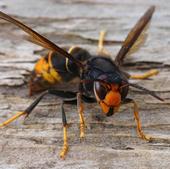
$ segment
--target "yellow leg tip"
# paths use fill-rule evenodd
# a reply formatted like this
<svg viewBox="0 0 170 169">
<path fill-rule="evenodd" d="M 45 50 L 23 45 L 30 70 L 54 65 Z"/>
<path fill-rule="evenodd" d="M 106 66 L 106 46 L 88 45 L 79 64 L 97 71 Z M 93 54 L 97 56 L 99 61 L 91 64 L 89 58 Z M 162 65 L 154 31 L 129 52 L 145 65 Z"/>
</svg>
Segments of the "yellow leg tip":
<svg viewBox="0 0 170 169">
<path fill-rule="evenodd" d="M 147 135 L 143 134 L 142 133 L 141 138 L 147 141 L 151 141 L 152 139 L 153 138 Z"/>
<path fill-rule="evenodd" d="M 65 157 L 69 149 L 68 145 L 64 145 L 59 155 L 61 159 L 65 159 Z"/>
<path fill-rule="evenodd" d="M 159 73 L 159 70 L 156 69 L 152 69 L 147 73 L 151 75 L 149 76 L 156 75 Z"/>
<path fill-rule="evenodd" d="M 0 128 L 1 128 L 9 124 L 21 116 L 25 115 L 27 113 L 23 112 L 18 112 L 17 114 L 11 117 L 11 118 L 0 124 Z"/>
<path fill-rule="evenodd" d="M 82 132 L 80 134 L 80 139 L 81 139 L 85 138 L 85 134 L 86 133 Z"/>
<path fill-rule="evenodd" d="M 4 123 L 0 124 L 0 128 L 4 127 L 5 125 L 2 124 Z"/>
<path fill-rule="evenodd" d="M 147 72 L 141 75 L 131 75 L 130 78 L 135 79 L 146 79 L 150 77 L 158 74 L 159 72 L 160 71 L 156 69 L 152 69 Z"/>
<path fill-rule="evenodd" d="M 149 136 L 144 134 L 142 131 L 138 131 L 138 134 L 140 138 L 147 141 L 151 141 L 152 139 L 153 138 Z"/>
<path fill-rule="evenodd" d="M 82 122 L 80 124 L 80 139 L 86 138 L 85 137 L 85 124 L 86 123 Z"/>
</svg>

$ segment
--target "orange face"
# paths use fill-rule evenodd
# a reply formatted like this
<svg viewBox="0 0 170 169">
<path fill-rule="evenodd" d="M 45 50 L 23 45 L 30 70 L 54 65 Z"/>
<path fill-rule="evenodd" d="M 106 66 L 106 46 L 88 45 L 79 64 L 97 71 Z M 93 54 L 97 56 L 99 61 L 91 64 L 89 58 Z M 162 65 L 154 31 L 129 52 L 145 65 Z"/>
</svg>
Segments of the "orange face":
<svg viewBox="0 0 170 169">
<path fill-rule="evenodd" d="M 116 84 L 108 84 L 100 82 L 95 82 L 94 87 L 94 91 L 96 98 L 100 105 L 105 115 L 106 114 L 107 116 L 111 116 L 114 112 L 119 106 L 121 102 L 121 95 L 119 91 L 119 86 Z"/>
</svg>

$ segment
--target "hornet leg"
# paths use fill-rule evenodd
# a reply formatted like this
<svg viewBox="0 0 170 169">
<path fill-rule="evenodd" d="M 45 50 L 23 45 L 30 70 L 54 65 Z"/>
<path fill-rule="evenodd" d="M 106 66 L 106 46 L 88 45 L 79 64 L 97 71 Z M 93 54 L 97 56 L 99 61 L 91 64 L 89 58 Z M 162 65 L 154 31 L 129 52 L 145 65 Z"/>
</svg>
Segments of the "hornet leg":
<svg viewBox="0 0 170 169">
<path fill-rule="evenodd" d="M 104 39 L 106 35 L 106 31 L 100 31 L 100 34 L 98 44 L 98 54 L 104 56 L 110 56 L 110 54 L 104 47 Z"/>
<path fill-rule="evenodd" d="M 16 115 L 12 116 L 11 118 L 0 124 L 0 127 L 3 127 L 9 124 L 20 117 L 24 115 L 26 115 L 26 117 L 30 114 L 37 105 L 43 98 L 45 95 L 50 94 L 65 98 L 73 98 L 75 97 L 76 99 L 76 93 L 67 91 L 61 91 L 50 89 L 44 92 L 38 97 L 36 98 L 30 106 L 23 111 L 21 112 L 17 112 Z"/>
<path fill-rule="evenodd" d="M 81 93 L 77 93 L 77 106 L 79 115 L 80 123 L 80 139 L 84 138 L 85 136 L 85 127 L 84 112 L 84 107 L 82 102 Z"/>
<path fill-rule="evenodd" d="M 146 79 L 150 77 L 158 74 L 160 72 L 156 69 L 152 69 L 143 74 L 139 75 L 130 75 L 130 78 L 133 79 Z"/>
<path fill-rule="evenodd" d="M 64 104 L 76 104 L 77 102 L 78 106 L 78 110 L 80 119 L 80 138 L 84 138 L 84 132 L 85 124 L 83 110 L 83 106 L 81 102 L 81 95 L 79 92 L 77 95 L 77 99 L 75 96 L 75 98 L 71 98 L 66 100 L 63 100 L 61 107 L 62 114 L 63 130 L 63 141 L 64 139 L 63 147 L 60 153 L 60 157 L 63 159 L 64 159 L 69 149 L 68 143 L 67 130 L 68 126 L 65 113 L 64 108 Z M 93 98 L 92 98 L 82 95 L 82 100 L 88 103 L 93 103 L 97 101 Z"/>
<path fill-rule="evenodd" d="M 68 98 L 68 100 L 63 100 L 62 103 L 61 107 L 62 115 L 63 131 L 63 142 L 64 140 L 62 151 L 61 149 L 60 156 L 63 160 L 64 159 L 66 154 L 67 154 L 69 148 L 68 144 L 67 131 L 68 126 L 64 109 L 64 103 L 70 104 L 74 104 L 76 101 L 76 93 L 67 91 L 60 91 L 51 89 L 44 92 L 36 99 L 35 100 L 25 111 L 21 112 L 19 112 L 8 120 L 1 124 L 0 123 L 0 127 L 5 126 L 21 116 L 24 115 L 28 116 L 37 105 L 42 99 L 46 94 L 50 94 L 55 95 L 62 97 Z"/>
<path fill-rule="evenodd" d="M 139 116 L 139 113 L 137 112 L 139 112 L 137 104 L 133 99 L 127 98 L 124 102 L 125 104 L 129 103 L 133 103 L 134 107 L 134 116 L 136 121 L 137 127 L 137 132 L 138 134 L 142 139 L 150 141 L 151 139 L 152 138 L 144 134 L 144 132 L 142 130 L 141 124 Z"/>
<path fill-rule="evenodd" d="M 0 127 L 3 127 L 9 124 L 20 117 L 21 116 L 26 115 L 26 117 L 29 115 L 36 106 L 47 93 L 48 95 L 48 92 L 46 91 L 44 92 L 36 99 L 35 100 L 29 107 L 22 112 L 17 112 L 16 115 L 12 116 L 11 118 L 0 124 Z"/>
<path fill-rule="evenodd" d="M 37 105 L 43 98 L 45 95 L 50 94 L 58 96 L 63 98 L 67 98 L 67 100 L 63 100 L 62 103 L 61 108 L 62 114 L 63 132 L 63 142 L 64 140 L 62 151 L 61 149 L 60 156 L 63 160 L 64 159 L 69 149 L 68 143 L 67 130 L 68 126 L 64 109 L 64 104 L 76 104 L 77 102 L 80 119 L 80 138 L 83 138 L 84 136 L 84 131 L 85 125 L 83 111 L 83 105 L 81 101 L 81 99 L 88 103 L 93 103 L 97 101 L 93 98 L 88 97 L 80 94 L 80 93 L 65 91 L 61 91 L 50 89 L 41 94 L 38 98 L 34 100 L 32 104 L 26 109 L 22 112 L 19 112 L 15 115 L 1 124 L 0 123 L 0 127 L 6 126 L 7 125 L 15 120 L 21 116 L 26 115 L 26 117 L 30 114 Z M 76 96 L 77 93 L 77 98 Z"/>
<path fill-rule="evenodd" d="M 63 147 L 60 153 L 60 158 L 65 159 L 65 155 L 66 155 L 69 149 L 68 142 L 67 133 L 68 123 L 67 125 L 66 115 L 64 109 L 64 102 L 62 102 L 61 109 L 62 113 L 62 117 L 63 129 L 63 138 L 64 144 L 63 142 Z"/>
</svg>

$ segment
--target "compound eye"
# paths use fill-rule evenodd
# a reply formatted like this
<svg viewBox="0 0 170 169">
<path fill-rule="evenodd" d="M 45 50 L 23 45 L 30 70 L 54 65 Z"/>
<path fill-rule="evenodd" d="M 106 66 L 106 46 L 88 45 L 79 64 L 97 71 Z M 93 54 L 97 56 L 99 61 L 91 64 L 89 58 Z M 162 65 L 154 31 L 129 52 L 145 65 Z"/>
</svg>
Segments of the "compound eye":
<svg viewBox="0 0 170 169">
<path fill-rule="evenodd" d="M 108 91 L 108 87 L 104 84 L 100 82 L 94 82 L 94 88 L 95 92 L 100 100 L 103 100 L 105 97 Z"/>
</svg>

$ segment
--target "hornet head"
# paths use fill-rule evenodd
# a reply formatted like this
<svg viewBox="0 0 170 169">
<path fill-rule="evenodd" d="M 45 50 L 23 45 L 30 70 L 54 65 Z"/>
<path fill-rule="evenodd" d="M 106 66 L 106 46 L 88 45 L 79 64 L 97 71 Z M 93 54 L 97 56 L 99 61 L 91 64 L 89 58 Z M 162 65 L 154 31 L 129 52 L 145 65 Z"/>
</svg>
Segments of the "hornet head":
<svg viewBox="0 0 170 169">
<path fill-rule="evenodd" d="M 94 90 L 95 96 L 101 107 L 105 115 L 109 116 L 113 115 L 115 111 L 119 108 L 121 101 L 121 94 L 119 89 L 119 85 L 117 84 L 110 84 L 98 81 L 94 82 Z"/>
</svg>

